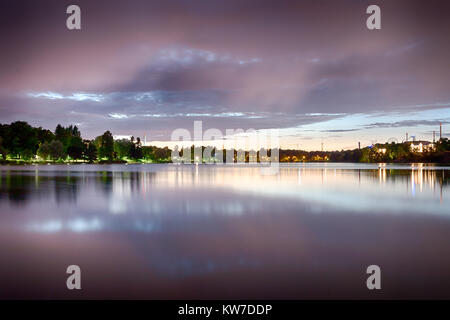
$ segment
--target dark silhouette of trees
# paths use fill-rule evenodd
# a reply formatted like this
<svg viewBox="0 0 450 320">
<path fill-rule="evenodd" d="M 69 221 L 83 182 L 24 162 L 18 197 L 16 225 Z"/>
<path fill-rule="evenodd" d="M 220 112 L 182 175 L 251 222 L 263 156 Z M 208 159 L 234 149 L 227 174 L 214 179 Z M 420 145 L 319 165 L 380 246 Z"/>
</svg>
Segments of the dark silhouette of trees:
<svg viewBox="0 0 450 320">
<path fill-rule="evenodd" d="M 154 151 L 155 160 L 167 160 L 169 159 L 171 155 L 171 151 L 167 148 L 169 147 L 166 147 L 162 148 L 156 148 Z"/>
<path fill-rule="evenodd" d="M 110 131 L 107 131 L 101 136 L 100 141 L 100 146 L 98 149 L 98 156 L 101 158 L 106 158 L 110 160 L 114 159 L 114 140 L 112 135 Z"/>
<path fill-rule="evenodd" d="M 38 149 L 39 143 L 37 136 L 36 130 L 30 126 L 27 122 L 21 121 L 17 121 L 7 125 L 2 125 L 0 129 L 0 135 L 3 140 L 2 145 L 5 151 L 4 152 L 8 154 L 14 158 L 19 158 L 28 159 L 32 158 Z"/>
<path fill-rule="evenodd" d="M 330 156 L 330 160 L 336 162 L 359 162 L 363 155 L 363 154 L 362 150 L 356 149 L 355 150 L 339 151 L 331 152 Z"/>
<path fill-rule="evenodd" d="M 122 139 L 114 141 L 114 151 L 117 158 L 120 159 L 128 158 L 136 160 L 143 158 L 142 144 L 139 136 L 136 140 L 132 135 L 131 139 Z"/>
<path fill-rule="evenodd" d="M 4 161 L 5 159 L 6 161 L 6 157 L 7 153 L 6 150 L 3 146 L 3 139 L 0 135 L 0 155 Z"/>
<path fill-rule="evenodd" d="M 94 141 L 84 140 L 84 153 L 83 151 L 84 159 L 87 160 L 89 162 L 94 162 L 96 159 L 97 161 L 97 148 L 95 145 Z"/>
<path fill-rule="evenodd" d="M 68 128 L 66 128 L 58 124 L 55 130 L 54 135 L 55 135 L 55 139 L 61 142 L 63 146 L 63 147 L 66 151 L 69 145 L 71 133 L 71 129 L 69 132 Z"/>
<path fill-rule="evenodd" d="M 128 139 L 120 139 L 114 141 L 114 150 L 116 154 L 117 158 L 122 159 L 130 156 L 131 150 L 133 143 Z"/>
<path fill-rule="evenodd" d="M 47 129 L 43 129 L 42 127 L 37 127 L 39 128 L 35 128 L 38 141 L 41 143 L 46 142 L 44 141 L 50 142 L 55 139 L 55 136 L 53 132 Z"/>
<path fill-rule="evenodd" d="M 82 158 L 83 148 L 83 143 L 80 132 L 77 127 L 71 125 L 68 127 L 64 127 L 58 124 L 55 130 L 54 138 L 62 143 L 64 152 L 68 154 L 71 158 L 76 160 Z"/>
<path fill-rule="evenodd" d="M 45 142 L 41 144 L 37 151 L 37 155 L 41 158 L 45 160 L 49 158 L 50 154 L 50 147 L 48 142 L 46 140 Z"/>
<path fill-rule="evenodd" d="M 142 149 L 142 157 L 147 161 L 154 161 L 155 159 L 154 151 L 154 147 L 148 146 L 143 146 Z"/>
<path fill-rule="evenodd" d="M 112 134 L 109 130 L 92 140 L 82 140 L 81 134 L 77 126 L 62 127 L 59 123 L 53 132 L 41 127 L 35 128 L 23 121 L 17 121 L 10 124 L 0 124 L 0 160 L 5 161 L 19 161 L 33 159 L 36 155 L 43 160 L 63 161 L 67 159 L 88 161 L 93 162 L 106 159 L 112 161 L 127 159 L 138 161 L 166 162 L 171 160 L 171 150 L 167 147 L 161 148 L 154 146 L 143 146 L 140 138 L 123 139 L 114 141 Z M 267 150 L 263 149 L 253 151 L 245 150 L 234 151 L 217 149 L 212 147 L 208 147 L 208 155 L 203 154 L 207 147 L 203 146 L 197 146 L 183 147 L 178 153 L 186 163 L 210 161 L 222 155 L 224 161 L 254 161 L 255 157 L 259 161 L 267 161 L 271 156 L 274 150 L 278 151 L 279 157 L 271 160 L 285 162 L 314 161 L 359 162 L 427 162 L 450 163 L 450 142 L 446 137 L 436 142 L 434 149 L 427 149 L 422 152 L 416 152 L 412 149 L 410 143 L 380 143 L 360 149 L 335 151 L 310 151 L 282 149 Z M 195 159 L 196 152 L 204 158 Z"/>
<path fill-rule="evenodd" d="M 49 148 L 50 150 L 49 155 L 51 159 L 55 160 L 64 159 L 66 156 L 63 145 L 59 140 L 53 140 L 53 141 L 49 143 Z"/>
<path fill-rule="evenodd" d="M 57 161 L 66 160 L 67 156 L 74 160 L 81 160 L 94 162 L 102 158 L 106 158 L 110 161 L 117 159 L 122 159 L 126 158 L 138 161 L 144 160 L 151 161 L 166 161 L 170 160 L 171 151 L 167 148 L 150 147 L 142 146 L 141 138 L 123 139 L 115 141 L 110 131 L 106 131 L 103 135 L 99 136 L 93 140 L 83 140 L 80 132 L 77 126 L 71 126 L 65 127 L 59 124 L 56 127 L 54 132 L 40 127 L 34 128 L 27 123 L 22 121 L 18 121 L 10 124 L 0 124 L 0 158 L 4 160 L 11 158 L 27 160 L 37 156 L 43 160 L 50 160 Z"/>
<path fill-rule="evenodd" d="M 130 154 L 130 158 L 137 160 L 137 159 L 141 159 L 143 156 L 142 150 L 141 147 L 141 141 L 139 137 L 137 137 L 136 141 L 134 141 L 134 137 L 131 137 L 131 143 Z"/>
<path fill-rule="evenodd" d="M 82 159 L 83 157 L 83 152 L 85 147 L 81 137 L 79 136 L 72 136 L 70 140 L 70 143 L 67 149 L 67 152 L 70 157 L 75 160 Z"/>
<path fill-rule="evenodd" d="M 450 140 L 447 138 L 442 138 L 436 143 L 436 147 L 437 151 L 443 152 L 450 151 Z"/>
</svg>

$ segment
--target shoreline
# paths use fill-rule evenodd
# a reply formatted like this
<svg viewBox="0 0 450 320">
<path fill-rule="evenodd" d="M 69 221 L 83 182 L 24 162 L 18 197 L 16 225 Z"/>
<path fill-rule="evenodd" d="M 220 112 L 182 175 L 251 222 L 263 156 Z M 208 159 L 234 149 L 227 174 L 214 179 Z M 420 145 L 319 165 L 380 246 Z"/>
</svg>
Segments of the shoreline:
<svg viewBox="0 0 450 320">
<path fill-rule="evenodd" d="M 62 166 L 73 165 L 111 165 L 115 164 L 120 165 L 129 165 L 152 164 L 175 164 L 171 161 L 151 162 L 138 162 L 116 161 L 87 162 L 58 162 L 26 161 L 15 161 L 7 160 L 5 161 L 0 161 L 0 165 L 5 166 L 16 166 L 39 165 L 58 165 Z M 313 163 L 327 163 L 334 164 L 338 163 L 357 164 L 385 164 L 383 165 L 407 164 L 411 165 L 416 164 L 431 165 L 446 166 L 450 166 L 449 162 L 406 161 L 399 161 L 385 162 L 381 161 L 367 162 L 343 161 L 282 161 L 278 164 L 290 164 Z M 261 164 L 260 162 L 256 163 L 248 163 L 250 162 L 238 163 L 234 163 L 235 164 Z M 197 165 L 193 162 L 191 163 L 183 163 L 183 165 Z M 200 164 L 206 164 L 211 165 L 212 163 L 197 163 Z M 215 164 L 225 164 L 223 163 L 213 163 Z"/>
</svg>

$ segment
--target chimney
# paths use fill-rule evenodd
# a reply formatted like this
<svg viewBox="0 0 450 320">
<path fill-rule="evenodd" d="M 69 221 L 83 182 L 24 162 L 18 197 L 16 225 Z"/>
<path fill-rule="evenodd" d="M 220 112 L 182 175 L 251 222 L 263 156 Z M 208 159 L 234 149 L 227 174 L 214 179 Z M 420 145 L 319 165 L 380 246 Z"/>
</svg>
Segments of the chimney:
<svg viewBox="0 0 450 320">
<path fill-rule="evenodd" d="M 358 149 L 360 149 L 360 142 L 358 142 Z"/>
<path fill-rule="evenodd" d="M 433 131 L 433 143 L 435 143 L 435 137 L 436 133 L 437 132 Z"/>
<path fill-rule="evenodd" d="M 408 142 L 408 133 L 406 133 L 406 142 Z"/>
<path fill-rule="evenodd" d="M 442 123 L 440 123 L 440 139 L 442 139 Z"/>
</svg>

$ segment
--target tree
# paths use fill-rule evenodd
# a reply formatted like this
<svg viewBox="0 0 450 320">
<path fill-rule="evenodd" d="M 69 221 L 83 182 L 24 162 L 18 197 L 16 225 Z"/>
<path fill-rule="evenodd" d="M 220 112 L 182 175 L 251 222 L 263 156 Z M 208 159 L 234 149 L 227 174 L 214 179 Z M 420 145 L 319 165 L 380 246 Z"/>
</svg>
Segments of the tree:
<svg viewBox="0 0 450 320">
<path fill-rule="evenodd" d="M 67 150 L 68 155 L 73 159 L 77 160 L 78 159 L 82 159 L 83 155 L 84 145 L 82 140 L 81 137 L 76 135 L 71 137 L 69 146 Z"/>
<path fill-rule="evenodd" d="M 32 157 L 36 152 L 39 146 L 38 141 L 36 136 L 36 132 L 27 122 L 21 121 L 17 121 L 5 126 L 2 131 L 3 131 L 2 136 L 4 140 L 4 147 L 9 150 L 10 154 L 15 157 L 28 159 Z"/>
<path fill-rule="evenodd" d="M 122 159 L 126 157 L 130 157 L 131 150 L 133 145 L 131 141 L 127 139 L 121 139 L 119 140 L 115 140 L 114 143 L 114 150 L 116 154 L 119 159 Z"/>
<path fill-rule="evenodd" d="M 77 137 L 81 137 L 81 134 L 79 130 L 76 125 L 72 127 L 72 126 L 69 127 L 69 131 L 70 129 L 71 131 L 72 136 Z"/>
<path fill-rule="evenodd" d="M 364 148 L 363 150 L 362 148 L 360 162 L 370 162 L 370 149 L 366 148 Z"/>
<path fill-rule="evenodd" d="M 442 152 L 446 151 L 450 151 L 450 140 L 447 138 L 441 138 L 436 144 L 436 150 Z"/>
<path fill-rule="evenodd" d="M 63 145 L 64 152 L 68 153 L 70 156 L 70 153 L 79 158 L 81 157 L 82 149 L 82 143 L 81 134 L 77 127 L 71 125 L 67 128 L 62 126 L 58 124 L 55 130 L 55 134 L 54 135 L 55 139 L 60 141 Z M 72 150 L 69 152 L 69 148 Z"/>
<path fill-rule="evenodd" d="M 142 152 L 141 146 L 141 142 L 139 136 L 136 141 L 135 143 L 134 140 L 134 136 L 133 138 L 132 136 L 131 141 L 130 157 L 134 159 L 141 159 L 143 155 Z"/>
<path fill-rule="evenodd" d="M 95 146 L 97 149 L 98 150 L 99 150 L 101 146 L 102 136 L 98 136 L 93 140 L 92 141 L 92 142 Z"/>
<path fill-rule="evenodd" d="M 106 131 L 101 137 L 100 142 L 100 148 L 98 149 L 98 153 L 100 158 L 106 158 L 111 161 L 114 157 L 114 140 L 112 135 L 110 131 Z"/>
<path fill-rule="evenodd" d="M 165 160 L 169 158 L 171 153 L 167 146 L 163 148 L 156 148 L 154 152 L 156 160 Z"/>
<path fill-rule="evenodd" d="M 49 153 L 50 156 L 53 160 L 64 159 L 66 156 L 64 152 L 63 145 L 60 140 L 53 140 L 49 145 L 50 152 Z"/>
<path fill-rule="evenodd" d="M 5 148 L 3 146 L 3 139 L 0 135 L 0 155 L 1 155 L 3 160 L 6 160 L 7 152 Z"/>
<path fill-rule="evenodd" d="M 142 148 L 139 147 L 135 145 L 132 149 L 131 158 L 135 159 L 138 160 L 136 159 L 141 159 L 143 157 Z"/>
<path fill-rule="evenodd" d="M 69 144 L 71 133 L 71 132 L 64 127 L 59 124 L 58 124 L 55 130 L 55 139 L 61 142 L 63 146 L 64 150 L 67 150 Z"/>
<path fill-rule="evenodd" d="M 50 156 L 51 150 L 48 142 L 46 140 L 43 144 L 42 142 L 37 152 L 37 155 L 41 158 L 45 160 Z"/>
<path fill-rule="evenodd" d="M 44 129 L 41 127 L 37 128 L 35 128 L 36 134 L 39 144 L 41 144 L 44 142 L 51 142 L 53 139 L 54 141 L 55 136 L 52 131 L 45 129 Z"/>
<path fill-rule="evenodd" d="M 84 152 L 84 159 L 90 161 L 88 162 L 92 162 L 96 160 L 97 158 L 97 148 L 95 145 L 94 141 L 85 140 L 84 143 L 85 148 L 83 154 Z"/>
<path fill-rule="evenodd" d="M 153 160 L 155 159 L 154 152 L 154 147 L 150 146 L 143 146 L 142 149 L 142 157 L 146 160 Z"/>
</svg>

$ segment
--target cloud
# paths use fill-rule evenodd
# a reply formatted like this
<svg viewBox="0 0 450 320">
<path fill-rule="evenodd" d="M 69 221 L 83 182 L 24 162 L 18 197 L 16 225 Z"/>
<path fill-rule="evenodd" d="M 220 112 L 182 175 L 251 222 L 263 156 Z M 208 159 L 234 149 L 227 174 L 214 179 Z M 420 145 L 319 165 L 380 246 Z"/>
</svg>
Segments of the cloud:
<svg viewBox="0 0 450 320">
<path fill-rule="evenodd" d="M 38 98 L 44 98 L 52 100 L 63 100 L 86 101 L 92 101 L 99 102 L 105 99 L 102 94 L 97 94 L 78 92 L 73 93 L 70 95 L 66 96 L 62 94 L 54 92 L 38 92 L 36 93 L 29 93 L 27 94 L 31 97 Z"/>
<path fill-rule="evenodd" d="M 333 133 L 344 132 L 349 132 L 358 131 L 362 129 L 331 129 L 329 130 L 324 130 L 320 132 L 324 132 Z"/>
<path fill-rule="evenodd" d="M 229 128 L 293 128 L 356 114 L 375 115 L 397 113 L 402 124 L 374 119 L 371 125 L 360 129 L 395 128 L 399 125 L 419 125 L 408 121 L 412 113 L 422 110 L 442 109 L 442 114 L 433 118 L 448 118 L 450 95 L 450 73 L 445 72 L 450 52 L 450 40 L 444 30 L 450 30 L 450 2 L 443 0 L 419 1 L 414 0 L 380 1 L 383 13 L 382 31 L 368 31 L 365 25 L 365 9 L 371 2 L 347 0 L 318 2 L 313 0 L 231 0 L 227 1 L 137 0 L 122 2 L 78 0 L 84 16 L 81 32 L 69 32 L 60 21 L 67 4 L 60 1 L 44 0 L 37 2 L 1 2 L 0 7 L 0 40 L 3 44 L 0 62 L 0 113 L 2 121 L 27 120 L 36 125 L 52 128 L 58 123 L 82 123 L 84 135 L 94 136 L 107 129 L 136 135 L 144 130 L 150 134 L 165 136 L 175 128 L 191 127 L 193 120 L 203 120 L 206 127 Z M 331 132 L 342 132 L 358 126 L 345 122 Z"/>
<path fill-rule="evenodd" d="M 450 123 L 449 121 L 445 120 L 446 121 L 440 120 L 401 120 L 403 121 L 391 122 L 382 122 L 372 123 L 366 126 L 365 127 L 369 129 L 376 128 L 388 128 L 407 127 L 428 126 L 439 126 L 441 122 L 442 124 L 446 124 Z"/>
<path fill-rule="evenodd" d="M 109 114 L 110 117 L 116 119 L 128 119 L 129 117 L 128 115 L 115 113 L 113 113 Z"/>
</svg>

